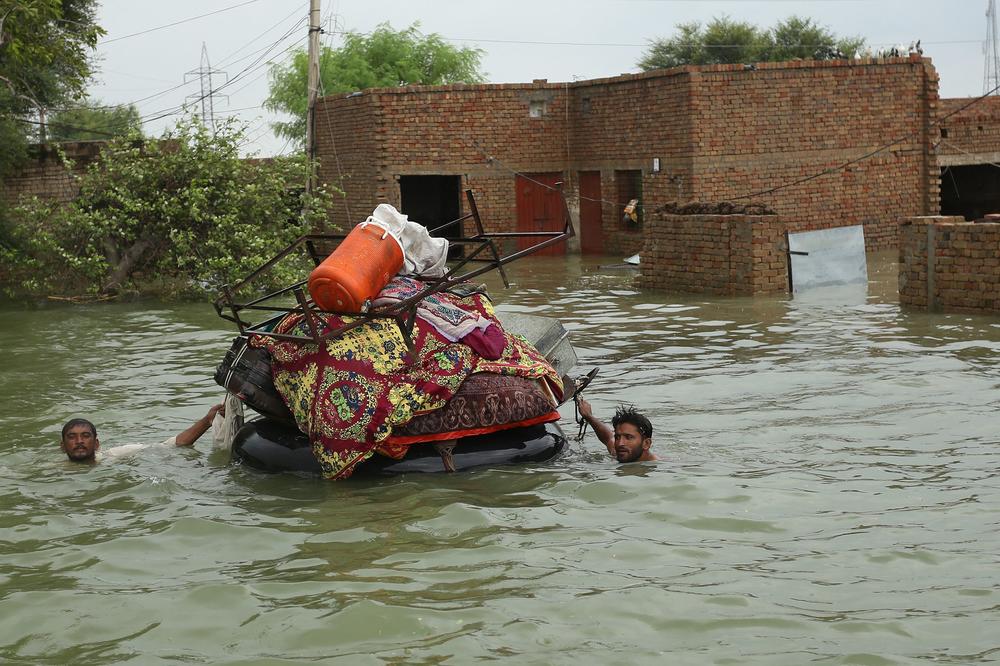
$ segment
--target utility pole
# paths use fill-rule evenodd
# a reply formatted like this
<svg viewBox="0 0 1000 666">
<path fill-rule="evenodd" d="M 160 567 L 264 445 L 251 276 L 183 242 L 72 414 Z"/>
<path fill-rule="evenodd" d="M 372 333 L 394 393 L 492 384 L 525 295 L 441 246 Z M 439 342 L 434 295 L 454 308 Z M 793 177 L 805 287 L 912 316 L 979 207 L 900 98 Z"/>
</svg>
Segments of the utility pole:
<svg viewBox="0 0 1000 666">
<path fill-rule="evenodd" d="M 1000 48 L 997 41 L 997 16 L 995 0 L 989 0 L 986 14 L 987 20 L 987 38 L 984 44 L 985 63 L 984 72 L 984 94 L 998 94 L 997 88 L 1000 84 Z"/>
<path fill-rule="evenodd" d="M 314 181 L 315 133 L 315 108 L 318 95 L 319 77 L 320 31 L 320 0 L 310 0 L 308 54 L 307 113 L 306 118 L 306 153 L 309 172 L 307 176 L 306 189 L 307 194 L 312 192 Z"/>
</svg>

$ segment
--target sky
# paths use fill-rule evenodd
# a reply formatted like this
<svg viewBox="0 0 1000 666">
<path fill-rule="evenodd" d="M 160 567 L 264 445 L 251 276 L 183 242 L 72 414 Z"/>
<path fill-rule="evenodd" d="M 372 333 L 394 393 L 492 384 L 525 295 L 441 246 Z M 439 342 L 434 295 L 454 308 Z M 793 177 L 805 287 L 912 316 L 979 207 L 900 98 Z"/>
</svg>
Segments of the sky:
<svg viewBox="0 0 1000 666">
<path fill-rule="evenodd" d="M 652 39 L 673 35 L 676 24 L 725 16 L 767 28 L 793 14 L 812 19 L 841 37 L 863 36 L 874 49 L 918 40 L 939 71 L 941 97 L 975 97 L 983 93 L 988 0 L 661 0 L 322 0 L 323 45 L 339 47 L 344 31 L 366 33 L 385 21 L 400 30 L 418 21 L 421 33 L 436 33 L 454 45 L 483 49 L 482 68 L 489 82 L 573 81 L 638 72 L 636 65 Z M 204 111 L 196 100 L 201 94 L 203 79 L 198 70 L 212 69 L 213 112 L 216 119 L 236 116 L 248 125 L 244 153 L 265 156 L 291 152 L 291 145 L 274 135 L 269 124 L 282 118 L 261 108 L 268 94 L 269 65 L 287 62 L 296 47 L 306 47 L 309 0 L 102 0 L 97 21 L 107 32 L 97 48 L 97 72 L 89 94 L 104 105 L 135 103 L 143 119 L 145 134 L 158 137 L 184 113 Z"/>
</svg>

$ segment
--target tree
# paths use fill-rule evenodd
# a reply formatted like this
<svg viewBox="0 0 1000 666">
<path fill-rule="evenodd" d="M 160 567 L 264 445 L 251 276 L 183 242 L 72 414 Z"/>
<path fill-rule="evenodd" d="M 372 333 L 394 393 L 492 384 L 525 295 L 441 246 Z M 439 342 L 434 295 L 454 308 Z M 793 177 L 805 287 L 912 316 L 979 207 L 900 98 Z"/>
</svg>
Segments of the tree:
<svg viewBox="0 0 1000 666">
<path fill-rule="evenodd" d="M 865 41 L 862 37 L 839 38 L 826 29 L 807 18 L 792 16 L 785 20 L 778 22 L 771 32 L 771 46 L 767 60 L 772 61 L 792 60 L 798 58 L 819 60 L 854 57 L 865 46 Z"/>
<path fill-rule="evenodd" d="M 78 106 L 59 110 L 51 114 L 47 122 L 47 136 L 50 141 L 106 140 L 111 138 L 133 134 L 141 134 L 141 115 L 135 105 L 119 106 L 102 106 L 96 101 L 86 100 Z"/>
<path fill-rule="evenodd" d="M 6 248 L 0 245 L 0 262 L 7 270 L 8 292 L 42 294 L 79 287 L 86 294 L 109 294 L 155 288 L 193 293 L 217 292 L 220 287 L 257 268 L 286 245 L 326 217 L 330 199 L 323 189 L 308 197 L 300 193 L 308 171 L 304 156 L 251 161 L 241 158 L 239 151 L 246 130 L 230 121 L 217 127 L 214 134 L 195 120 L 182 121 L 160 141 L 144 141 L 134 136 L 112 140 L 81 178 L 79 198 L 66 206 L 31 200 L 12 210 L 8 223 L 14 243 Z M 271 287 L 300 277 L 301 266 L 291 265 L 272 274 Z"/>
<path fill-rule="evenodd" d="M 745 63 L 788 60 L 796 58 L 822 60 L 840 57 L 852 57 L 865 43 L 864 38 L 839 38 L 810 19 L 793 16 L 777 23 L 773 29 L 763 29 L 746 22 L 735 21 L 726 16 L 714 18 L 704 27 L 698 22 L 678 24 L 676 36 L 653 40 L 638 65 L 643 71 L 686 65 Z"/>
<path fill-rule="evenodd" d="M 0 139 L 0 162 L 0 178 L 23 158 L 27 139 L 33 138 L 36 126 L 30 122 L 40 109 L 58 106 L 83 96 L 91 71 L 90 58 L 99 38 L 105 32 L 95 22 L 98 0 L 0 0 Z"/>
<path fill-rule="evenodd" d="M 320 55 L 321 92 L 325 94 L 349 92 L 377 87 L 389 87 L 420 84 L 431 85 L 480 82 L 485 78 L 479 66 L 484 51 L 467 47 L 457 48 L 448 44 L 437 34 L 423 35 L 416 24 L 397 32 L 387 23 L 382 23 L 370 35 L 348 32 L 344 37 L 344 45 L 338 48 L 322 47 Z M 298 50 L 288 65 L 273 65 L 270 72 L 270 93 L 264 105 L 268 110 L 290 114 L 293 120 L 271 124 L 277 134 L 303 145 L 305 136 L 307 101 L 308 61 L 305 50 Z"/>
</svg>

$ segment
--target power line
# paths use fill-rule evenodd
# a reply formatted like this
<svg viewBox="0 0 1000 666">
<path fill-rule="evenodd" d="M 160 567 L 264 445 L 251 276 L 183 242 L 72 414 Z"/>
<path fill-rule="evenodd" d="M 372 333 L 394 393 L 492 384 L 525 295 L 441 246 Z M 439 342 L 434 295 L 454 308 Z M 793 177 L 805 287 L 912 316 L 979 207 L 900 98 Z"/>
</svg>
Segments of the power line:
<svg viewBox="0 0 1000 666">
<path fill-rule="evenodd" d="M 156 93 L 127 102 L 110 105 L 104 105 L 92 108 L 107 109 L 121 108 L 139 104 L 146 101 L 157 98 L 190 85 L 194 81 L 186 81 Z M 240 58 L 230 61 L 231 58 L 264 35 L 271 31 L 275 28 L 273 27 L 258 35 L 230 54 L 220 63 L 220 67 L 229 64 L 234 64 L 253 57 L 262 51 L 273 48 L 273 45 L 264 47 L 248 54 Z M 289 34 L 301 24 L 306 21 L 306 17 L 301 17 L 285 35 Z M 285 16 L 281 21 L 285 21 L 296 12 L 290 14 Z M 54 109 L 57 110 L 69 110 L 67 109 Z"/>
<path fill-rule="evenodd" d="M 120 136 L 120 134 L 114 134 L 91 128 L 82 127 L 64 123 L 47 121 L 43 122 L 20 117 L 13 117 L 13 120 L 23 123 L 43 127 L 55 127 L 94 134 L 112 138 Z"/>
<path fill-rule="evenodd" d="M 261 54 L 257 59 L 225 83 L 212 91 L 214 93 L 234 83 L 259 65 L 269 52 L 275 48 L 295 31 L 306 18 L 301 18 L 294 24 L 280 37 L 268 46 L 258 50 L 233 62 L 249 59 L 255 55 Z M 140 116 L 139 123 L 146 124 L 183 112 L 186 105 L 173 106 Z M 163 95 L 188 85 L 194 81 L 188 81 L 161 92 L 124 104 L 102 106 L 93 108 L 105 110 L 131 106 L 141 101 L 146 101 Z M 278 56 L 283 55 L 300 44 L 304 37 L 297 40 L 287 47 Z M 192 97 L 195 104 L 202 102 L 202 97 L 196 94 Z M 88 129 L 87 131 L 113 136 L 113 134 Z M 230 55 L 231 56 L 248 45 L 248 44 Z M 259 39 L 259 35 L 253 39 Z"/>
<path fill-rule="evenodd" d="M 141 31 L 118 37 L 101 41 L 97 46 L 102 46 L 106 44 L 146 34 L 193 21 L 209 16 L 217 14 L 258 2 L 261 0 L 248 0 L 239 4 L 196 16 Z"/>
<path fill-rule="evenodd" d="M 256 51 L 230 63 L 229 59 L 279 26 L 297 13 L 302 11 L 302 7 L 298 7 L 287 15 L 280 19 L 271 27 L 254 37 L 245 44 L 230 54 L 219 63 L 219 66 L 226 66 L 242 60 L 255 54 L 260 51 Z M 299 25 L 307 20 L 308 16 L 304 13 L 295 24 Z"/>
<path fill-rule="evenodd" d="M 221 90 L 232 85 L 250 71 L 258 66 L 271 50 L 275 48 L 293 32 L 298 26 L 296 25 L 279 38 L 260 55 L 254 62 L 247 66 L 224 84 L 216 90 Z M 174 115 L 184 110 L 184 104 L 179 107 L 174 107 L 169 111 L 143 116 L 141 120 L 143 124 Z M 301 38 L 282 51 L 279 55 L 281 55 L 295 47 L 305 38 Z"/>
</svg>

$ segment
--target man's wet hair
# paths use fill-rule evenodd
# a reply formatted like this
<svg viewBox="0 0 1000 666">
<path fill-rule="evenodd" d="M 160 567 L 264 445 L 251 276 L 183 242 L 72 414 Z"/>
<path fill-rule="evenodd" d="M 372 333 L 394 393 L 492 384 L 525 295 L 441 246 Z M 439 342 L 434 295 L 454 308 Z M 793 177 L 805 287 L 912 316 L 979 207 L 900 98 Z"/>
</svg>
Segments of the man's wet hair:
<svg viewBox="0 0 1000 666">
<path fill-rule="evenodd" d="M 81 425 L 89 427 L 94 437 L 97 438 L 97 433 L 96 428 L 93 423 L 88 420 L 81 418 L 75 418 L 67 422 L 62 429 L 62 438 L 65 439 L 66 433 L 72 428 Z"/>
<path fill-rule="evenodd" d="M 640 433 L 645 438 L 651 438 L 653 431 L 651 423 L 648 418 L 637 411 L 633 405 L 621 405 L 617 409 L 612 421 L 612 428 L 616 428 L 619 424 L 626 423 L 633 425 Z"/>
</svg>

